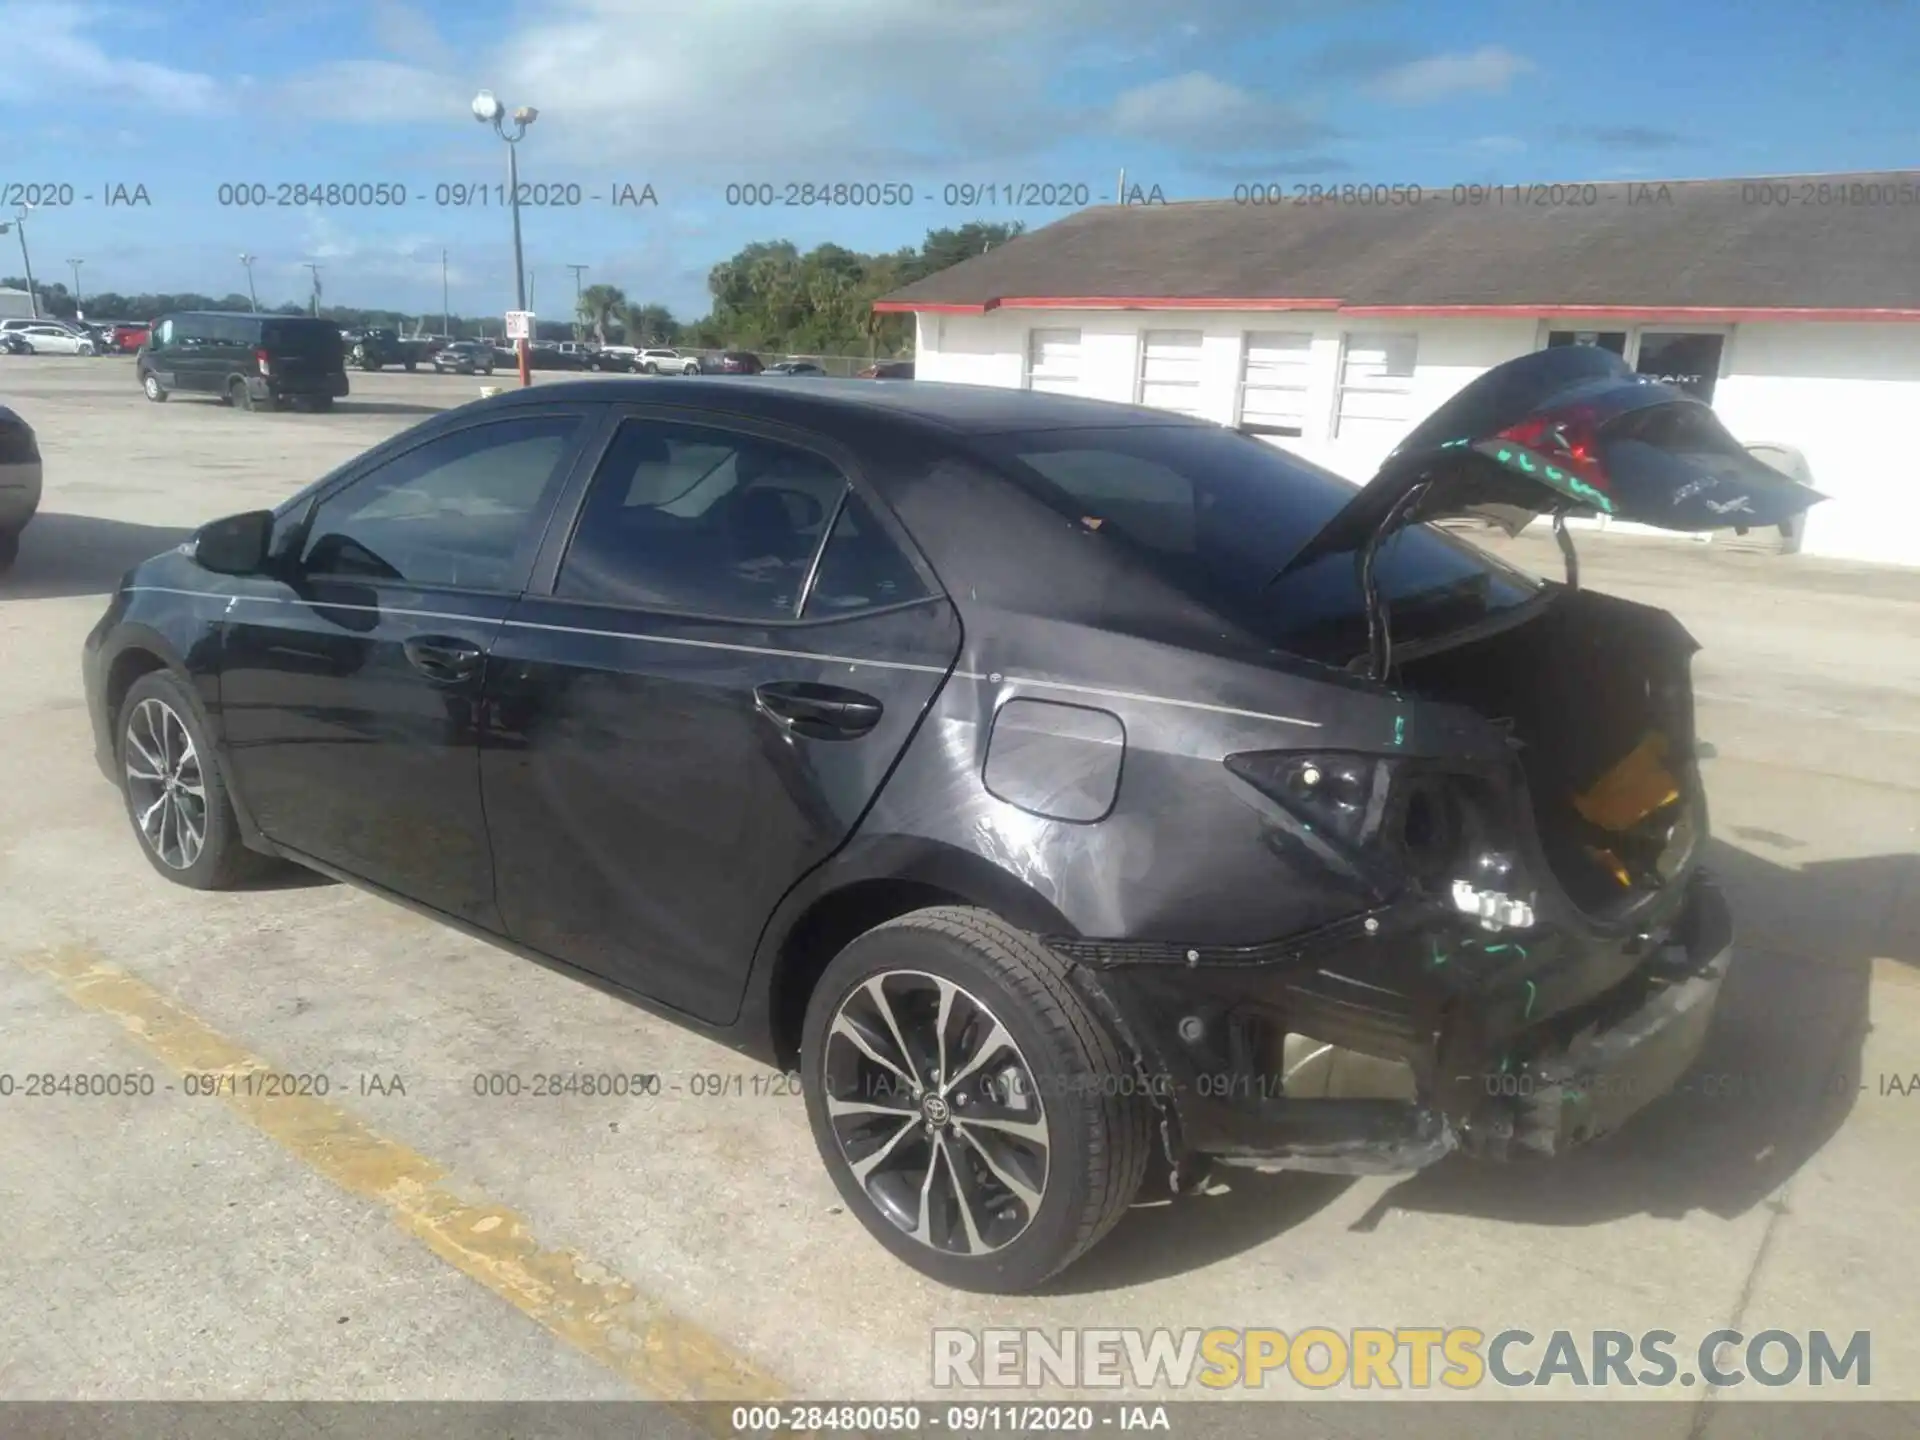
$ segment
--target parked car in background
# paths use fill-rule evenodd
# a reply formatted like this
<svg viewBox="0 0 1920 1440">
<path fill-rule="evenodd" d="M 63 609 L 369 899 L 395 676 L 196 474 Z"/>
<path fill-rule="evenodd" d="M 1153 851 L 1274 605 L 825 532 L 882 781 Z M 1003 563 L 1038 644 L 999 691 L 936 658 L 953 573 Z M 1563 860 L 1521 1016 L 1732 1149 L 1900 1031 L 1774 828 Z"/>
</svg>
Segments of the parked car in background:
<svg viewBox="0 0 1920 1440">
<path fill-rule="evenodd" d="M 257 312 L 184 312 L 159 319 L 137 361 L 137 376 L 149 401 L 164 402 L 174 392 L 209 395 L 240 409 L 270 411 L 289 401 L 317 410 L 330 409 L 335 399 L 349 394 L 345 343 L 337 326 L 329 321 L 307 317 L 265 315 Z"/>
<path fill-rule="evenodd" d="M 824 368 L 812 362 L 791 360 L 777 362 L 766 367 L 762 373 L 769 375 L 798 376 L 825 376 L 827 373 Z"/>
<path fill-rule="evenodd" d="M 585 370 L 584 357 L 578 352 L 563 349 L 561 342 L 535 341 L 528 346 L 529 368 L 543 370 Z"/>
<path fill-rule="evenodd" d="M 91 332 L 57 321 L 32 322 L 14 331 L 26 343 L 27 353 L 50 355 L 96 355 L 100 348 Z"/>
<path fill-rule="evenodd" d="M 585 368 L 592 372 L 613 373 L 632 373 L 636 368 L 637 352 L 620 347 L 604 347 L 590 346 L 586 357 Z"/>
<path fill-rule="evenodd" d="M 1734 953 L 1730 909 L 1703 865 L 1711 847 L 1689 669 L 1697 644 L 1666 610 L 1524 573 L 1425 522 L 1494 507 L 1513 525 L 1575 511 L 1690 531 L 1779 523 L 1820 498 L 1746 454 L 1704 403 L 1594 347 L 1557 347 L 1493 367 L 1413 429 L 1365 488 L 1225 426 L 1142 407 L 976 386 L 757 386 L 604 382 L 530 387 L 426 420 L 268 510 L 221 519 L 129 573 L 83 645 L 92 746 L 147 863 L 176 885 L 224 890 L 277 856 L 387 894 L 796 1070 L 816 1148 L 848 1211 L 894 1256 L 943 1284 L 1027 1294 L 1093 1247 L 1133 1204 L 1155 1159 L 1168 1196 L 1220 1165 L 1390 1174 L 1445 1159 L 1542 1161 L 1606 1136 L 1675 1084 L 1701 1052 Z M 1635 1157 L 1598 1151 L 1588 1176 Z"/>
<path fill-rule="evenodd" d="M 411 372 L 429 355 L 420 343 L 403 338 L 397 331 L 387 328 L 375 327 L 367 329 L 343 332 L 348 348 L 348 360 L 355 368 L 371 371 L 398 365 Z"/>
<path fill-rule="evenodd" d="M 857 372 L 856 378 L 890 380 L 914 380 L 914 361 L 892 361 L 873 364 Z"/>
<path fill-rule="evenodd" d="M 22 534 L 36 514 L 42 491 L 42 462 L 35 433 L 29 423 L 9 407 L 0 404 L 0 572 L 9 569 L 17 557 Z"/>
<path fill-rule="evenodd" d="M 649 347 L 639 351 L 637 365 L 639 371 L 647 374 L 692 375 L 700 373 L 702 368 L 699 357 L 682 354 L 679 350 L 668 347 Z"/>
<path fill-rule="evenodd" d="M 25 337 L 16 331 L 0 331 L 0 354 L 17 355 L 26 355 L 31 353 Z"/>
<path fill-rule="evenodd" d="M 111 333 L 111 343 L 113 351 L 130 354 L 135 353 L 147 343 L 152 328 L 150 322 L 121 322 L 114 326 Z"/>
<path fill-rule="evenodd" d="M 739 350 L 723 351 L 701 368 L 709 373 L 758 375 L 766 368 L 760 357 L 752 352 Z"/>
<path fill-rule="evenodd" d="M 430 362 L 435 372 L 491 375 L 496 367 L 496 355 L 492 347 L 477 341 L 453 341 L 435 352 Z"/>
</svg>

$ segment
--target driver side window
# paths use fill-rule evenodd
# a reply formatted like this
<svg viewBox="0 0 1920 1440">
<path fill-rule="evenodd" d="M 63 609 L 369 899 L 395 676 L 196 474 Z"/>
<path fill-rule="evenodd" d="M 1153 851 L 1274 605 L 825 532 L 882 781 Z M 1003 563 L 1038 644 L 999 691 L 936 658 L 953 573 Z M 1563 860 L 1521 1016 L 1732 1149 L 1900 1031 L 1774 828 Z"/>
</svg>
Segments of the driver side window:
<svg viewBox="0 0 1920 1440">
<path fill-rule="evenodd" d="M 582 420 L 575 415 L 539 415 L 485 423 L 440 436 L 383 464 L 320 503 L 312 516 L 301 558 L 301 571 L 310 576 L 509 592 L 523 588 L 562 469 Z"/>
</svg>

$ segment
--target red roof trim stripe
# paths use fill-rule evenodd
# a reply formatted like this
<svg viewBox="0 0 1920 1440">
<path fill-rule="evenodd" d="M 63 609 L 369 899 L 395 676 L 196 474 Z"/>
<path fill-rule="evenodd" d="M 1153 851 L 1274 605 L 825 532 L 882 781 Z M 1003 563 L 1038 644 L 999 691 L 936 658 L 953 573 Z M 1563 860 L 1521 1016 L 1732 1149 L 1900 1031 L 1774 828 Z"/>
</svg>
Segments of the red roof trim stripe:
<svg viewBox="0 0 1920 1440">
<path fill-rule="evenodd" d="M 1043 309 L 1225 311 L 1330 311 L 1362 318 L 1421 317 L 1433 318 L 1472 317 L 1596 319 L 1730 323 L 1775 321 L 1878 322 L 1920 322 L 1920 308 L 1737 307 L 1508 304 L 1466 305 L 1346 305 L 1336 299 L 1316 298 L 1051 297 L 1005 297 L 981 304 L 924 303 L 876 300 L 872 308 L 879 313 L 980 314 L 997 309 Z"/>
</svg>

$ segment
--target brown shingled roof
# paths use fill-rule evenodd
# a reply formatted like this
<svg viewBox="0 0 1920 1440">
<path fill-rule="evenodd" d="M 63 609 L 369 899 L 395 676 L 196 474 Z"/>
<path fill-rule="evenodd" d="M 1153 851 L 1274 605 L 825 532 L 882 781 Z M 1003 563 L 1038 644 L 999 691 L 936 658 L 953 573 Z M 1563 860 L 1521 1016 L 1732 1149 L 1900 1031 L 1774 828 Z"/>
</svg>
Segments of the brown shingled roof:
<svg viewBox="0 0 1920 1440">
<path fill-rule="evenodd" d="M 1463 309 L 1838 312 L 1832 318 L 1920 318 L 1920 171 L 1533 187 L 1559 203 L 1536 203 L 1510 186 L 1502 202 L 1456 203 L 1452 191 L 1429 189 L 1420 204 L 1246 204 L 1223 200 L 1086 209 L 894 292 L 876 304 L 886 310 L 972 310 L 1083 302 L 1082 308 L 1293 308 Z"/>
</svg>

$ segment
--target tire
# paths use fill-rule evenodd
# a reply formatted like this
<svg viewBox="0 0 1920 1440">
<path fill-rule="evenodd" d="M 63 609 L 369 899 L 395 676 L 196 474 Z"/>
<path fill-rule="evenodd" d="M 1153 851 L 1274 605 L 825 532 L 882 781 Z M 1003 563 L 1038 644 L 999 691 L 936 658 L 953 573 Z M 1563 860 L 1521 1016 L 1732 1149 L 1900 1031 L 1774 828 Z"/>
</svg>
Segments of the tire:
<svg viewBox="0 0 1920 1440">
<path fill-rule="evenodd" d="M 802 1039 L 801 1082 L 816 1146 L 846 1204 L 880 1243 L 915 1270 L 956 1289 L 1002 1294 L 1028 1294 L 1084 1254 L 1112 1228 L 1139 1191 L 1151 1150 L 1151 1108 L 1115 1038 L 1069 983 L 1067 964 L 1038 941 L 984 910 L 941 906 L 914 912 L 858 936 L 829 964 L 811 996 Z M 938 1082 L 934 1021 L 944 994 L 947 1008 L 947 1078 Z M 858 1027 L 878 1048 L 914 1069 L 909 1085 L 898 1066 L 850 1040 L 846 1026 Z M 913 1056 L 904 1056 L 899 1034 L 926 1039 Z M 830 1114 L 830 1099 L 864 1105 L 857 1111 Z M 885 997 L 894 1025 L 887 1026 L 875 996 Z M 862 1178 L 854 1166 L 880 1159 Z M 903 1116 L 896 1129 L 887 1111 Z"/>
<path fill-rule="evenodd" d="M 166 402 L 169 393 L 160 385 L 156 375 L 149 373 L 142 378 L 142 385 L 143 391 L 147 399 L 152 402 L 159 403 Z"/>
<path fill-rule="evenodd" d="M 239 409 L 259 413 L 271 413 L 277 408 L 276 403 L 271 396 L 261 399 L 256 399 L 242 378 L 236 376 L 230 380 L 227 390 L 228 403 Z"/>
<path fill-rule="evenodd" d="M 18 557 L 21 541 L 21 532 L 17 531 L 0 532 L 0 574 L 11 569 Z"/>
<path fill-rule="evenodd" d="M 407 372 L 411 373 L 416 371 L 417 367 L 417 361 L 406 361 L 404 367 Z"/>
<path fill-rule="evenodd" d="M 334 407 L 334 396 L 312 396 L 308 402 L 313 412 L 318 413 L 326 413 L 332 411 Z"/>
<path fill-rule="evenodd" d="M 188 686 L 164 669 L 140 677 L 129 690 L 114 721 L 119 778 L 129 820 L 141 850 L 155 870 L 174 883 L 200 890 L 229 889 L 272 867 L 273 860 L 244 847 L 219 762 Z M 133 778 L 129 769 L 145 774 L 172 771 L 177 776 L 170 824 L 166 804 L 148 824 L 160 834 L 156 840 L 142 824 L 142 814 L 164 797 L 165 786 Z M 187 844 L 197 810 L 201 833 L 197 849 Z M 198 783 L 199 799 L 179 781 L 190 778 Z M 179 746 L 183 734 L 191 753 Z"/>
<path fill-rule="evenodd" d="M 656 364 L 652 362 L 647 362 L 641 366 L 642 373 L 649 375 L 656 375 L 658 372 Z"/>
</svg>

